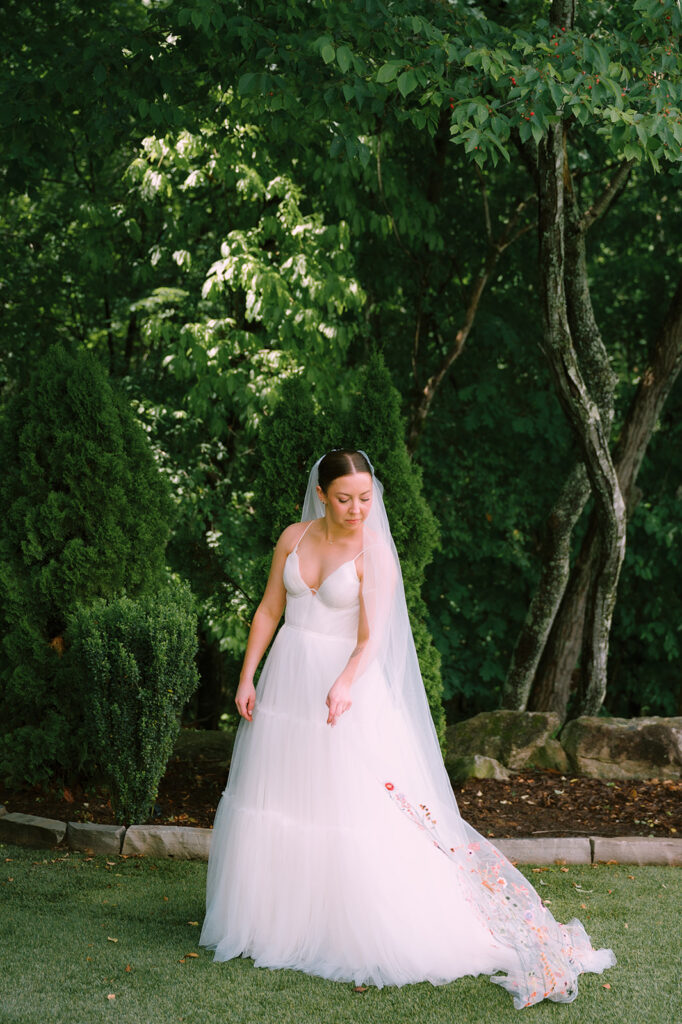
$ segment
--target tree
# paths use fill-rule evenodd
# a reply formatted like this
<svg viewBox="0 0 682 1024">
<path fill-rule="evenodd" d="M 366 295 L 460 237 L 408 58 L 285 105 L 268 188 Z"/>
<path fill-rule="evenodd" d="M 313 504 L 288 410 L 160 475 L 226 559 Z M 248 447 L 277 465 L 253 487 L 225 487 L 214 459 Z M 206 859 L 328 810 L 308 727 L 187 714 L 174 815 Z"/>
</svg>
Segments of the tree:
<svg viewBox="0 0 682 1024">
<path fill-rule="evenodd" d="M 88 352 L 73 354 L 56 344 L 43 357 L 24 386 L 16 388 L 0 419 L 0 455 L 3 466 L 0 495 L 4 527 L 0 544 L 0 614 L 3 636 L 0 652 L 0 768 L 5 776 L 36 782 L 53 773 L 76 773 L 87 761 L 87 728 L 78 687 L 73 684 L 64 634 L 67 618 L 77 603 L 124 594 L 132 597 L 155 588 L 165 575 L 164 553 L 170 530 L 172 507 L 166 483 L 160 475 L 145 434 L 135 420 L 124 396 L 112 387 L 96 358 Z"/>
<path fill-rule="evenodd" d="M 680 152 L 679 13 L 674 4 L 641 0 L 629 21 L 602 1 L 577 7 L 575 24 L 549 28 L 547 9 L 521 1 L 469 4 L 274 3 L 261 10 L 210 0 L 146 6 L 123 0 L 105 12 L 85 12 L 77 0 L 23 7 L 11 0 L 0 14 L 9 52 L 0 79 L 8 168 L 0 208 L 3 320 L 2 379 L 11 387 L 56 337 L 97 352 L 124 383 L 177 497 L 178 516 L 167 556 L 201 595 L 203 674 L 224 680 L 201 692 L 191 712 L 205 720 L 239 655 L 251 600 L 252 523 L 259 431 L 286 380 L 303 372 L 324 405 L 350 368 L 379 348 L 399 389 L 414 460 L 424 467 L 443 525 L 444 550 L 426 574 L 430 624 L 444 655 L 446 690 L 475 707 L 496 701 L 527 605 L 532 610 L 508 675 L 508 690 L 538 701 L 568 691 L 572 669 L 555 674 L 553 652 L 580 650 L 584 615 L 570 613 L 569 630 L 578 647 L 562 642 L 561 623 L 593 490 L 571 431 L 546 396 L 546 371 L 535 357 L 538 263 L 531 232 L 537 213 L 537 147 L 560 120 L 564 126 L 564 283 L 567 321 L 586 390 L 599 410 L 605 438 L 617 443 L 656 311 L 675 292 L 673 239 L 679 211 L 674 185 Z M 671 524 L 642 510 L 637 522 L 637 573 L 650 554 L 665 572 Z M 674 601 L 664 603 L 666 650 L 675 650 Z M 660 493 L 652 469 L 661 465 L 661 447 L 642 477 Z M 627 623 L 641 593 L 628 583 Z M 549 511 L 547 544 L 540 548 L 539 522 Z M 637 258 L 637 273 L 628 275 L 624 258 Z M 674 521 L 670 486 L 662 502 Z M 674 436 L 674 420 L 664 415 L 666 436 Z M 632 671 L 620 657 L 618 679 Z"/>
</svg>

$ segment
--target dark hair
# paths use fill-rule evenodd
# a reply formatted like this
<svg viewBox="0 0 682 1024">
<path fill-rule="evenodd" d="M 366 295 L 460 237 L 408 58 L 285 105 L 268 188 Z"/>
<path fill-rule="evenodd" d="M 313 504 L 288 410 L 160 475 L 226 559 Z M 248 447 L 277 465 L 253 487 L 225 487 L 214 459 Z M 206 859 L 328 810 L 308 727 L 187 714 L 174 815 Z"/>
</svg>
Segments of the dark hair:
<svg viewBox="0 0 682 1024">
<path fill-rule="evenodd" d="M 326 495 L 329 486 L 337 477 L 362 472 L 372 473 L 371 467 L 364 455 L 359 451 L 347 449 L 333 449 L 322 458 L 318 467 L 318 483 Z"/>
</svg>

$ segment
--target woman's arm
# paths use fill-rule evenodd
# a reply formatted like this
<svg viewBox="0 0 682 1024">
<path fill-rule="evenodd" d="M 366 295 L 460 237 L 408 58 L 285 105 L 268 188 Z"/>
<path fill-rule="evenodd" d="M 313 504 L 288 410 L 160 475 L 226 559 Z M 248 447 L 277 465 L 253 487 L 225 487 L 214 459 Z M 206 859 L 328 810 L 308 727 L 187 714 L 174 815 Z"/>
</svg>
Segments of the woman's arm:
<svg viewBox="0 0 682 1024">
<path fill-rule="evenodd" d="M 380 649 L 390 612 L 397 577 L 392 557 L 386 546 L 375 542 L 363 557 L 363 571 L 361 576 L 360 605 L 357 642 L 346 665 L 330 689 L 326 701 L 329 710 L 327 724 L 334 725 L 340 715 L 351 707 L 350 693 L 353 682 L 371 662 Z"/>
<path fill-rule="evenodd" d="M 335 725 L 338 718 L 351 707 L 350 690 L 369 640 L 369 629 L 366 612 L 361 593 L 357 641 L 346 665 L 330 689 L 326 699 L 328 710 L 327 724 Z"/>
<path fill-rule="evenodd" d="M 268 581 L 261 601 L 252 620 L 235 700 L 240 715 L 251 722 L 255 702 L 255 690 L 253 679 L 259 663 L 277 628 L 285 606 L 286 594 L 283 581 L 284 565 L 288 554 L 295 544 L 301 531 L 302 524 L 296 523 L 286 528 L 281 535 L 274 550 Z"/>
</svg>

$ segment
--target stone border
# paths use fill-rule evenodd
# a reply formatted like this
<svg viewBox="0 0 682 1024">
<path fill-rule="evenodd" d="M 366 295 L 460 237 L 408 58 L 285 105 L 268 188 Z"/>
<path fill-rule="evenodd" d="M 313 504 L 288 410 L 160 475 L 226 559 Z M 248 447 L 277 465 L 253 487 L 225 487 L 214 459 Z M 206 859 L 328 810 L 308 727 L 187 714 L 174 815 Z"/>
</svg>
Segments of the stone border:
<svg viewBox="0 0 682 1024">
<path fill-rule="evenodd" d="M 108 825 L 68 822 L 11 812 L 0 811 L 0 841 L 33 847 L 60 847 L 64 841 L 70 850 L 94 854 L 161 857 L 166 858 L 208 860 L 213 829 L 195 827 L 160 825 Z M 662 837 L 595 837 L 562 837 L 493 839 L 494 845 L 512 861 L 522 864 L 574 864 L 607 863 L 646 865 L 682 865 L 682 840 Z"/>
</svg>

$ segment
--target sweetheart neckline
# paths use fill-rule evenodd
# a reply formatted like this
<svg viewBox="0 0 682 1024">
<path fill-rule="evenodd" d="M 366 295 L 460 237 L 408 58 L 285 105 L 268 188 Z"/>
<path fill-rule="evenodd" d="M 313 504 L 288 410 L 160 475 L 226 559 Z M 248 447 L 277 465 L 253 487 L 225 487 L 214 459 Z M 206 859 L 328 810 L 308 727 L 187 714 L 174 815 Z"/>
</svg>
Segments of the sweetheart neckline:
<svg viewBox="0 0 682 1024">
<path fill-rule="evenodd" d="M 355 565 L 355 561 L 361 552 L 352 559 L 346 560 L 329 573 L 320 584 L 317 589 L 310 587 L 303 578 L 300 568 L 300 561 L 296 547 L 287 555 L 287 559 L 294 555 L 296 556 L 297 570 L 300 580 L 308 591 L 316 596 L 328 580 L 343 567 L 349 564 L 353 564 L 355 576 L 358 583 L 360 582 Z"/>
</svg>

